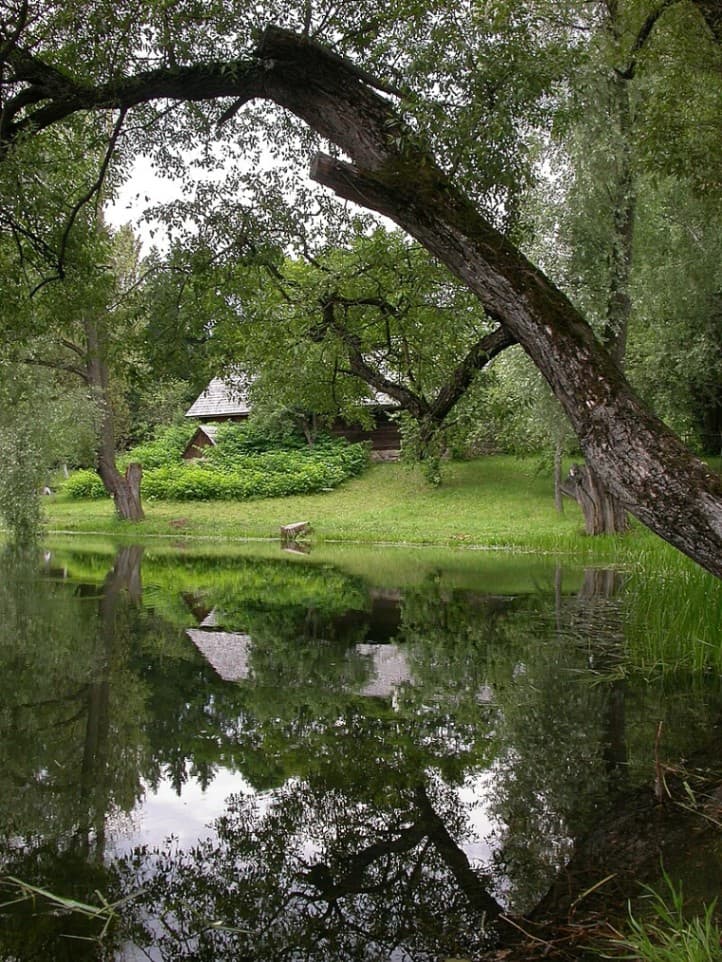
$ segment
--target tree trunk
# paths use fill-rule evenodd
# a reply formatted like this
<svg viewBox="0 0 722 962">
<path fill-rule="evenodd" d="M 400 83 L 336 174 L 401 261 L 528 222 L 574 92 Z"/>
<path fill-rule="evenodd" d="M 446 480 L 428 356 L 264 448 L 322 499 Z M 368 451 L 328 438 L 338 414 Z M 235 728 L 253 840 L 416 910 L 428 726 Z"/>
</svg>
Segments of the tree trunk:
<svg viewBox="0 0 722 962">
<path fill-rule="evenodd" d="M 290 109 L 320 133 L 341 147 L 355 163 L 319 154 L 312 165 L 312 177 L 341 196 L 389 217 L 423 244 L 475 292 L 487 311 L 510 331 L 540 369 L 567 414 L 592 471 L 620 502 L 646 525 L 715 574 L 722 578 L 722 480 L 686 449 L 675 435 L 641 403 L 610 355 L 566 297 L 478 212 L 470 201 L 461 194 L 395 114 L 389 102 L 374 92 L 351 67 L 316 45 L 274 27 L 267 31 L 259 54 L 267 66 L 261 94 Z"/>
<path fill-rule="evenodd" d="M 563 446 L 561 440 L 557 439 L 555 443 L 553 472 L 554 476 L 554 497 L 555 507 L 558 514 L 563 514 L 563 491 L 562 468 Z"/>
<path fill-rule="evenodd" d="M 99 402 L 101 415 L 97 456 L 97 469 L 106 490 L 113 498 L 117 516 L 122 520 L 141 521 L 144 517 L 141 500 L 140 486 L 142 475 L 141 464 L 129 464 L 124 475 L 120 473 L 116 463 L 116 447 L 113 414 L 109 399 L 107 366 L 103 357 L 101 341 L 97 327 L 93 322 L 85 320 L 84 325 L 88 349 L 87 364 L 87 382 L 95 392 Z"/>
<path fill-rule="evenodd" d="M 607 487 L 587 465 L 573 465 L 566 480 L 561 484 L 561 491 L 578 502 L 584 517 L 586 534 L 591 535 L 622 533 L 629 528 L 625 510 L 619 500 L 612 495 Z"/>
</svg>

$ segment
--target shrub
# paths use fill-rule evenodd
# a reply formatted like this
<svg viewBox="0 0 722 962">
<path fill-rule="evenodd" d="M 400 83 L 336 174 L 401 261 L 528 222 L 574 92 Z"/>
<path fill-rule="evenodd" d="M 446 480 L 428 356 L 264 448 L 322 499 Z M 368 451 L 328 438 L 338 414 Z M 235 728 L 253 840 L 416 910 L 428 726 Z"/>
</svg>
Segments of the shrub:
<svg viewBox="0 0 722 962">
<path fill-rule="evenodd" d="M 108 497 L 102 481 L 97 473 L 90 469 L 83 469 L 75 472 L 62 484 L 62 490 L 70 499 L 98 499 Z"/>
<path fill-rule="evenodd" d="M 153 442 L 135 447 L 123 461 L 138 460 L 143 464 L 142 496 L 149 499 L 186 501 L 242 500 L 312 493 L 336 486 L 348 478 L 360 474 L 368 464 L 368 451 L 365 445 L 351 444 L 344 439 L 323 437 L 310 449 L 304 440 L 273 437 L 236 425 L 222 425 L 218 433 L 218 442 L 200 462 L 184 462 L 181 458 L 182 449 L 193 434 L 184 427 L 168 429 Z M 70 498 L 94 498 L 106 496 L 102 484 L 94 471 L 79 471 L 72 475 L 63 488 Z"/>
<path fill-rule="evenodd" d="M 197 425 L 182 424 L 169 426 L 158 430 L 154 439 L 138 445 L 129 450 L 118 459 L 118 464 L 124 469 L 126 465 L 132 462 L 140 462 L 144 469 L 159 468 L 180 460 L 183 451 L 195 432 Z"/>
</svg>

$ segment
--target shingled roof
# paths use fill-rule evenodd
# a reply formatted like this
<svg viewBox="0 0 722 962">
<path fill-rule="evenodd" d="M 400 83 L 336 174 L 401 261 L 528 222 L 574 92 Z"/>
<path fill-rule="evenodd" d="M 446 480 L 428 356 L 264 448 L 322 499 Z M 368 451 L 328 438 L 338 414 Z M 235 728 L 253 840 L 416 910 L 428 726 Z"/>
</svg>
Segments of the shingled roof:
<svg viewBox="0 0 722 962">
<path fill-rule="evenodd" d="M 207 418 L 235 416 L 247 416 L 250 412 L 250 407 L 248 395 L 249 381 L 245 378 L 213 378 L 206 388 L 186 412 L 185 417 Z"/>
<path fill-rule="evenodd" d="M 249 398 L 249 390 L 252 379 L 248 377 L 239 376 L 232 378 L 213 378 L 206 388 L 186 412 L 185 417 L 211 419 L 217 417 L 248 416 L 251 410 Z M 398 402 L 387 394 L 373 390 L 369 396 L 359 399 L 359 403 L 365 406 L 373 406 L 393 409 L 399 407 Z"/>
</svg>

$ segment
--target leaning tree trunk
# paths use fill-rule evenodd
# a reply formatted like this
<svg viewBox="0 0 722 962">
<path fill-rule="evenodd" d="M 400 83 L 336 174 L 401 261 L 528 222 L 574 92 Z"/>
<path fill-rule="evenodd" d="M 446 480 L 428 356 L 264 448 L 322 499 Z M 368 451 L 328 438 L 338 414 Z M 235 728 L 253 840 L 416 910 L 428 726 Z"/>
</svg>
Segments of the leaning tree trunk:
<svg viewBox="0 0 722 962">
<path fill-rule="evenodd" d="M 540 369 L 568 416 L 589 466 L 620 502 L 650 528 L 718 576 L 722 577 L 722 480 L 690 453 L 673 433 L 641 402 L 612 358 L 568 299 L 505 238 L 489 223 L 435 163 L 429 151 L 418 145 L 418 136 L 406 128 L 391 106 L 356 69 L 322 48 L 282 29 L 268 28 L 258 53 L 265 68 L 263 77 L 254 78 L 241 99 L 264 96 L 292 111 L 344 151 L 354 163 L 321 154 L 313 160 L 312 177 L 344 198 L 388 216 L 437 256 L 476 294 L 488 312 L 508 329 Z"/>
<path fill-rule="evenodd" d="M 116 447 L 113 414 L 109 399 L 107 366 L 102 355 L 100 339 L 96 325 L 89 320 L 84 323 L 88 348 L 87 371 L 87 381 L 96 393 L 100 406 L 101 414 L 97 455 L 97 469 L 106 490 L 113 499 L 117 516 L 122 520 L 141 521 L 144 517 L 141 500 L 140 486 L 142 475 L 141 465 L 136 463 L 129 464 L 124 474 L 120 473 L 116 463 Z"/>
</svg>

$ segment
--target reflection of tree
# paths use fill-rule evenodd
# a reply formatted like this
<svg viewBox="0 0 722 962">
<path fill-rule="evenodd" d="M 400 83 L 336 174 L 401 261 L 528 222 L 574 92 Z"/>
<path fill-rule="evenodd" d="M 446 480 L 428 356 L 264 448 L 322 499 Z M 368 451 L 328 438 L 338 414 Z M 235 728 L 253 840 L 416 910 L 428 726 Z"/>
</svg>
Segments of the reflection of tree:
<svg viewBox="0 0 722 962">
<path fill-rule="evenodd" d="M 415 679 L 392 700 L 352 694 L 368 677 L 369 665 L 356 650 L 370 616 L 362 582 L 323 570 L 301 575 L 295 565 L 239 565 L 235 586 L 225 569 L 214 584 L 210 567 L 201 580 L 202 596 L 229 628 L 250 633 L 255 647 L 250 678 L 241 685 L 225 684 L 190 644 L 156 585 L 151 609 L 140 604 L 140 549 L 123 549 L 102 583 L 80 585 L 46 580 L 40 592 L 33 562 L 11 570 L 0 562 L 0 615 L 6 627 L 0 662 L 9 691 L 0 704 L 0 800 L 10 814 L 0 845 L 2 869 L 81 898 L 96 887 L 109 894 L 115 889 L 100 863 L 109 819 L 133 807 L 141 785 L 170 778 L 179 792 L 190 777 L 208 786 L 220 766 L 240 771 L 263 795 L 233 799 L 215 837 L 189 852 L 136 853 L 117 882 L 127 891 L 150 885 L 135 931 L 139 940 L 158 941 L 157 917 L 163 919 L 162 949 L 165 959 L 387 959 L 395 947 L 417 960 L 476 956 L 486 945 L 483 923 L 498 915 L 500 891 L 515 910 L 532 908 L 568 857 L 580 880 L 593 842 L 588 826 L 606 819 L 622 789 L 629 798 L 650 773 L 653 727 L 663 710 L 676 747 L 699 736 L 707 696 L 671 699 L 657 686 L 622 677 L 624 624 L 613 578 L 596 572 L 578 593 L 563 594 L 561 574 L 547 596 L 488 597 L 452 589 L 441 575 L 404 594 L 396 641 L 407 654 Z M 486 806 L 498 819 L 493 883 L 471 857 L 478 806 L 460 788 L 482 773 Z M 61 957 L 50 942 L 57 923 L 35 926 L 45 957 Z M 2 925 L 2 947 L 21 945 L 23 926 Z M 624 834 L 599 832 L 594 865 L 604 865 L 604 846 Z M 283 586 L 283 566 L 293 575 Z"/>
<path fill-rule="evenodd" d="M 108 878 L 103 862 L 106 821 L 113 811 L 130 811 L 139 796 L 137 710 L 143 692 L 124 668 L 130 631 L 127 598 L 136 591 L 141 552 L 129 547 L 121 552 L 100 593 L 94 597 L 65 582 L 40 585 L 35 557 L 4 556 L 0 562 L 0 617 L 7 630 L 7 643 L 0 646 L 0 663 L 7 685 L 0 714 L 0 769 L 5 776 L 0 786 L 0 807 L 9 816 L 0 835 L 0 863 L 4 872 L 69 895 L 86 899 L 98 887 L 108 891 Z M 92 929 L 80 919 L 58 918 L 56 913 L 40 914 L 29 935 L 22 905 L 2 926 L 2 943 L 12 952 L 13 944 L 23 945 L 23 958 L 62 958 L 64 949 L 56 943 L 58 931 L 88 934 Z M 67 946 L 67 958 L 96 957 L 86 945 L 74 955 Z"/>
<path fill-rule="evenodd" d="M 439 577 L 403 600 L 403 631 L 413 649 L 413 663 L 419 679 L 452 679 L 444 683 L 443 696 L 453 698 L 456 710 L 476 723 L 485 715 L 494 759 L 487 800 L 488 811 L 496 817 L 495 858 L 509 900 L 516 909 L 533 908 L 569 855 L 575 838 L 583 834 L 609 788 L 610 758 L 625 759 L 624 690 L 609 671 L 604 684 L 589 685 L 590 663 L 609 670 L 618 661 L 623 638 L 618 594 L 621 582 L 614 572 L 587 571 L 581 590 L 574 595 L 562 595 L 562 577 L 559 571 L 551 593 L 510 599 L 461 595 L 448 590 Z M 416 696 L 426 703 L 430 696 L 422 689 Z"/>
<path fill-rule="evenodd" d="M 501 911 L 493 892 L 503 890 L 514 911 L 546 911 L 563 887 L 567 908 L 591 881 L 584 868 L 603 872 L 606 844 L 626 851 L 627 829 L 614 808 L 634 807 L 645 794 L 623 783 L 630 733 L 643 720 L 651 686 L 629 679 L 620 687 L 623 628 L 615 578 L 595 572 L 576 595 L 508 600 L 471 596 L 447 590 L 440 578 L 405 596 L 398 641 L 408 646 L 416 683 L 404 692 L 394 707 L 342 696 L 337 686 L 326 689 L 321 675 L 302 670 L 306 686 L 292 685 L 293 648 L 273 639 L 272 620 L 257 622 L 265 653 L 289 685 L 266 705 L 267 685 L 243 685 L 246 725 L 244 749 L 275 759 L 289 778 L 283 787 L 260 799 L 236 798 L 219 824 L 219 837 L 185 853 L 159 853 L 140 862 L 151 894 L 142 911 L 163 919 L 163 959 L 300 958 L 388 959 L 394 950 L 418 960 L 475 956 L 487 945 L 484 925 Z M 487 806 L 498 818 L 494 883 L 465 854 L 474 838 L 472 809 L 456 791 L 469 773 L 487 771 Z M 139 927 L 138 938 L 155 939 L 157 931 Z M 125 885 L 140 884 L 130 865 Z M 562 872 L 568 859 L 576 877 Z M 513 932 L 500 922 L 502 939 Z"/>
<path fill-rule="evenodd" d="M 69 843 L 87 847 L 89 833 L 111 806 L 129 811 L 138 796 L 137 749 L 126 750 L 128 729 L 133 730 L 144 692 L 125 668 L 132 615 L 128 605 L 128 587 L 141 560 L 132 548 L 124 550 L 100 592 L 90 596 L 78 586 L 60 582 L 40 585 L 34 557 L 19 561 L 5 557 L 0 574 L 0 616 L 7 632 L 0 653 L 2 676 L 8 683 L 0 712 L 2 768 L 15 785 L 24 785 L 19 806 L 16 793 L 12 804 L 3 803 L 3 810 L 13 812 L 12 830 L 17 834 L 61 834 Z M 107 749 L 111 739 L 115 749 Z"/>
<path fill-rule="evenodd" d="M 155 926 L 145 931 L 145 943 L 155 945 L 164 960 L 181 959 L 214 960 L 256 958 L 323 960 L 387 960 L 395 950 L 420 960 L 472 954 L 488 945 L 490 923 L 501 909 L 487 891 L 484 877 L 473 869 L 456 839 L 470 833 L 455 795 L 435 782 L 395 791 L 389 785 L 385 805 L 351 804 L 345 794 L 326 785 L 297 782 L 289 784 L 264 805 L 253 799 L 234 797 L 219 824 L 218 838 L 204 842 L 188 853 L 162 853 L 146 863 L 148 894 L 141 911 L 162 920 L 160 939 Z M 127 884 L 139 884 L 132 869 Z M 144 939 L 140 921 L 134 937 Z"/>
</svg>

